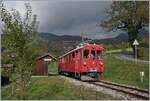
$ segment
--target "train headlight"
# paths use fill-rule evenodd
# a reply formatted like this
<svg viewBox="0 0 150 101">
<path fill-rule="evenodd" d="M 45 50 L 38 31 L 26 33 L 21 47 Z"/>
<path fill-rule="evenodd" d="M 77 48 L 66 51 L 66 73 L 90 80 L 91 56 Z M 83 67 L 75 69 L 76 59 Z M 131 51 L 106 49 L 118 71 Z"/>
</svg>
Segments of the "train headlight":
<svg viewBox="0 0 150 101">
<path fill-rule="evenodd" d="M 103 65 L 103 62 L 100 62 L 100 65 Z"/>
<path fill-rule="evenodd" d="M 95 64 L 95 62 L 92 62 L 92 64 Z"/>
<path fill-rule="evenodd" d="M 84 65 L 86 65 L 86 62 L 84 62 Z"/>
</svg>

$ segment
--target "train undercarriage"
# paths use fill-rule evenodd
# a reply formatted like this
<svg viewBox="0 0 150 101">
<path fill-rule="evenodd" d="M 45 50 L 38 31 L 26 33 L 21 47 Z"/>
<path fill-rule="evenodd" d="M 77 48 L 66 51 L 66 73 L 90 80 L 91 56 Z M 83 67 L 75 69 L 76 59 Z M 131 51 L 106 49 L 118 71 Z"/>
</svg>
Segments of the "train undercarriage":
<svg viewBox="0 0 150 101">
<path fill-rule="evenodd" d="M 64 75 L 69 77 L 73 77 L 77 79 L 83 80 L 84 82 L 84 80 L 87 81 L 88 80 L 92 81 L 95 80 L 93 81 L 97 80 L 95 81 L 100 80 L 100 74 L 102 73 L 94 72 L 87 72 L 81 73 L 69 72 L 65 72 L 61 71 L 60 73 L 59 71 L 59 74 Z"/>
</svg>

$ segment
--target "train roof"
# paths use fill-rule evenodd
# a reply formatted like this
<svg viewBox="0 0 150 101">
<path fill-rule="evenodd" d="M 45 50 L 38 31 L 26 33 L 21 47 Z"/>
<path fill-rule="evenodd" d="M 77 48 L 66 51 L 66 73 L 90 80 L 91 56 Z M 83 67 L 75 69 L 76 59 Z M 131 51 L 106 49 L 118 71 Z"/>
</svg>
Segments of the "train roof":
<svg viewBox="0 0 150 101">
<path fill-rule="evenodd" d="M 85 44 L 81 44 L 79 45 L 74 49 L 70 51 L 59 57 L 57 58 L 60 58 L 67 55 L 72 52 L 80 49 L 88 45 L 96 46 L 100 46 L 101 45 L 93 44 L 83 43 Z M 103 49 L 104 49 L 102 46 L 100 47 Z"/>
</svg>

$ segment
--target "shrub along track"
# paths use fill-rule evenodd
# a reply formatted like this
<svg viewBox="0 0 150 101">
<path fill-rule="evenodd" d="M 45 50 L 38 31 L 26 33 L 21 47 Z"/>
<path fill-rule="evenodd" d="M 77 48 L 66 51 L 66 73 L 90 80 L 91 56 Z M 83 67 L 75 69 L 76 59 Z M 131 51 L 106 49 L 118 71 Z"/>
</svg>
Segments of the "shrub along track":
<svg viewBox="0 0 150 101">
<path fill-rule="evenodd" d="M 84 85 L 89 84 L 96 88 L 98 91 L 113 95 L 113 96 L 125 99 L 137 99 L 148 100 L 149 98 L 149 91 L 147 90 L 142 89 L 130 86 L 125 85 L 112 82 L 108 81 L 101 80 L 97 81 L 87 81 L 89 80 L 84 81 L 68 77 L 64 76 L 61 76 L 69 80 L 73 80 L 81 83 L 84 83 Z"/>
</svg>

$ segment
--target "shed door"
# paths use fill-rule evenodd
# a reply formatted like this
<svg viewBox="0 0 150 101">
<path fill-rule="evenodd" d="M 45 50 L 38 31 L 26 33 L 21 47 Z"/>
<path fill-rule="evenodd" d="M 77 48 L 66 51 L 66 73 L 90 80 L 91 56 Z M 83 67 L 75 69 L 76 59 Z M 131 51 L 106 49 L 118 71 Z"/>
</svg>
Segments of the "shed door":
<svg viewBox="0 0 150 101">
<path fill-rule="evenodd" d="M 36 66 L 33 72 L 33 75 L 38 75 L 36 76 L 40 75 L 38 76 L 43 75 L 48 75 L 48 67 L 46 62 L 42 60 L 38 60 L 36 64 Z"/>
</svg>

